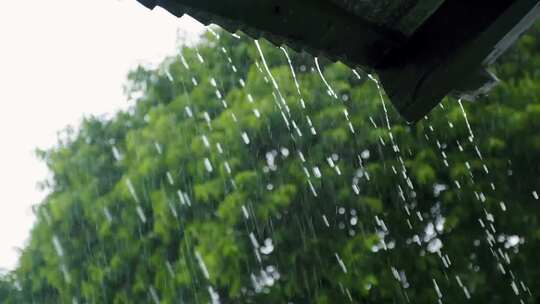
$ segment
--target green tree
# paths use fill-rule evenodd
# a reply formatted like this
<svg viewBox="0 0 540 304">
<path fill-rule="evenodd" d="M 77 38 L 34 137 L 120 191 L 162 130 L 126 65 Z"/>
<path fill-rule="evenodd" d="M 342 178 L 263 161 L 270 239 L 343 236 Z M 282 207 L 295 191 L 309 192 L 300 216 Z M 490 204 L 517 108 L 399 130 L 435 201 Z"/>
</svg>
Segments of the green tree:
<svg viewBox="0 0 540 304">
<path fill-rule="evenodd" d="M 210 301 L 228 303 L 401 303 L 466 302 L 478 303 L 539 302 L 540 268 L 535 266 L 540 234 L 537 192 L 540 188 L 538 156 L 540 151 L 540 107 L 538 83 L 540 42 L 535 38 L 536 28 L 496 67 L 505 82 L 489 96 L 472 105 L 447 99 L 428 117 L 416 125 L 405 124 L 383 100 L 374 77 L 322 59 L 318 67 L 313 57 L 260 42 L 260 51 L 251 39 L 225 33 L 209 34 L 194 48 L 184 47 L 177 56 L 166 59 L 158 68 L 139 67 L 130 74 L 125 93 L 137 102 L 111 119 L 92 117 L 85 119 L 77 131 L 67 129 L 55 148 L 38 152 L 53 174 L 44 184 L 51 193 L 36 209 L 37 220 L 18 267 L 12 274 L 21 290 L 2 297 L 25 303 L 206 303 Z"/>
</svg>

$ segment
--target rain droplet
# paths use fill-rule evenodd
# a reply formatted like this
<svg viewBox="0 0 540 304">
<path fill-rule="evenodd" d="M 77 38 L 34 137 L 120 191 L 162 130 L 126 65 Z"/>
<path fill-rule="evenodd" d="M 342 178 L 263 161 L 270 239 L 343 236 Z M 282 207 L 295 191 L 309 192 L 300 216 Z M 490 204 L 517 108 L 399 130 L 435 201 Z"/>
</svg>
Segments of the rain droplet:
<svg viewBox="0 0 540 304">
<path fill-rule="evenodd" d="M 57 236 L 55 234 L 52 239 L 54 247 L 58 255 L 58 256 L 63 257 L 64 253 L 63 249 Z"/>
<path fill-rule="evenodd" d="M 266 238 L 264 242 L 264 246 L 261 247 L 260 250 L 262 254 L 267 255 L 271 254 L 273 252 L 274 248 L 272 240 L 270 238 Z"/>
<path fill-rule="evenodd" d="M 201 269 L 206 279 L 209 279 L 210 277 L 207 267 L 202 258 L 202 257 L 198 251 L 195 251 L 195 256 L 198 262 L 199 266 Z"/>
<path fill-rule="evenodd" d="M 435 238 L 428 243 L 427 250 L 432 253 L 439 252 L 440 250 L 443 246 L 442 242 L 439 238 Z"/>
<path fill-rule="evenodd" d="M 361 153 L 361 157 L 364 159 L 369 159 L 370 157 L 370 151 L 366 149 L 367 150 L 362 151 Z"/>
<path fill-rule="evenodd" d="M 321 178 L 322 175 L 320 170 L 319 167 L 315 166 L 317 167 L 313 167 L 313 174 L 316 176 L 314 177 Z"/>
<path fill-rule="evenodd" d="M 207 158 L 204 159 L 204 164 L 206 169 L 208 172 L 212 172 L 213 170 L 212 164 L 211 163 L 209 159 Z"/>
<path fill-rule="evenodd" d="M 242 138 L 245 144 L 248 145 L 250 142 L 250 140 L 246 132 L 243 132 L 242 134 Z"/>
<path fill-rule="evenodd" d="M 140 219 L 143 223 L 146 223 L 147 219 L 144 213 L 144 212 L 140 206 L 137 206 L 136 209 L 138 215 Z"/>
</svg>

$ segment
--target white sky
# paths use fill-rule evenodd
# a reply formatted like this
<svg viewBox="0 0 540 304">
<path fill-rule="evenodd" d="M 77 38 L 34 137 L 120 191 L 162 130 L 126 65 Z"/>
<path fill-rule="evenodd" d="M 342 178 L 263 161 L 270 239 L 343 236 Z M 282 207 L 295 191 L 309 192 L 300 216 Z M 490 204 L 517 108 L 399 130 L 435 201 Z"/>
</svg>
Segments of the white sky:
<svg viewBox="0 0 540 304">
<path fill-rule="evenodd" d="M 13 269 L 16 265 L 18 254 L 15 248 L 24 246 L 34 219 L 30 207 L 41 201 L 45 194 L 37 190 L 36 184 L 47 176 L 46 167 L 33 156 L 36 147 L 46 148 L 55 144 L 57 132 L 69 124 L 77 125 L 83 115 L 110 113 L 127 106 L 122 87 L 128 71 L 140 62 L 157 62 L 165 56 L 173 53 L 176 47 L 178 29 L 187 33 L 188 38 L 194 39 L 205 28 L 190 17 L 179 19 L 160 9 L 150 11 L 133 0 L 17 0 L 13 1 L 0 1 L 0 269 Z"/>
</svg>

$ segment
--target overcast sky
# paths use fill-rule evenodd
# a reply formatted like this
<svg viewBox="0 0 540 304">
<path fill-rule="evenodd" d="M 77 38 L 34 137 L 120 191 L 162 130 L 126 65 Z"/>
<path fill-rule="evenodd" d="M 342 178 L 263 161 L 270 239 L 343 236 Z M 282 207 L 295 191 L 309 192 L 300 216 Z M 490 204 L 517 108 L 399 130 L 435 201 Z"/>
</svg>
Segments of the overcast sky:
<svg viewBox="0 0 540 304">
<path fill-rule="evenodd" d="M 111 113 L 128 105 L 121 89 L 127 72 L 141 62 L 157 62 L 165 56 L 173 53 L 176 47 L 177 30 L 181 30 L 191 39 L 195 39 L 205 28 L 191 18 L 177 18 L 160 9 L 150 11 L 133 0 L 17 0 L 13 1 L 0 1 L 0 269 L 14 269 L 19 254 L 14 248 L 23 246 L 28 237 L 33 221 L 31 206 L 41 201 L 45 194 L 36 189 L 36 184 L 47 176 L 47 169 L 34 157 L 35 147 L 46 148 L 56 143 L 56 133 L 68 124 L 77 125 L 83 115 Z"/>
</svg>

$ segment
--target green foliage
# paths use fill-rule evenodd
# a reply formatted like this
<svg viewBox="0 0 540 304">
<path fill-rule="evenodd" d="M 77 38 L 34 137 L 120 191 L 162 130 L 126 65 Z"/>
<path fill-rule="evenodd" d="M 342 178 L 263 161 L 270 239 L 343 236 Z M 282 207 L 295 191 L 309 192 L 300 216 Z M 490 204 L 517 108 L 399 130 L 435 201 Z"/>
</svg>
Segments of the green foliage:
<svg viewBox="0 0 540 304">
<path fill-rule="evenodd" d="M 157 69 L 140 67 L 130 74 L 125 93 L 137 100 L 133 106 L 110 119 L 94 117 L 85 119 L 76 134 L 71 130 L 53 149 L 38 152 L 53 174 L 44 184 L 51 193 L 36 209 L 37 220 L 18 267 L 6 281 L 0 281 L 0 300 L 15 303 L 208 303 L 216 292 L 223 303 L 436 303 L 436 283 L 446 303 L 464 303 L 469 292 L 473 303 L 539 302 L 540 298 L 533 291 L 540 287 L 540 269 L 536 264 L 540 236 L 539 203 L 530 193 L 540 190 L 538 156 L 540 152 L 540 88 L 537 79 L 540 44 L 534 35 L 527 35 L 497 68 L 505 82 L 479 104 L 463 104 L 474 136 L 470 134 L 461 108 L 456 100 L 445 100 L 428 118 L 415 125 L 406 125 L 388 105 L 388 117 L 375 82 L 362 72 L 357 77 L 349 68 L 321 60 L 321 67 L 337 98 L 332 97 L 309 55 L 289 52 L 300 87 L 296 86 L 284 51 L 261 42 L 271 75 L 267 71 L 252 40 L 220 32 L 220 40 L 210 34 L 195 48 L 184 47 L 179 55 L 167 59 Z M 521 236 L 525 241 L 505 247 L 511 235 Z"/>
</svg>

